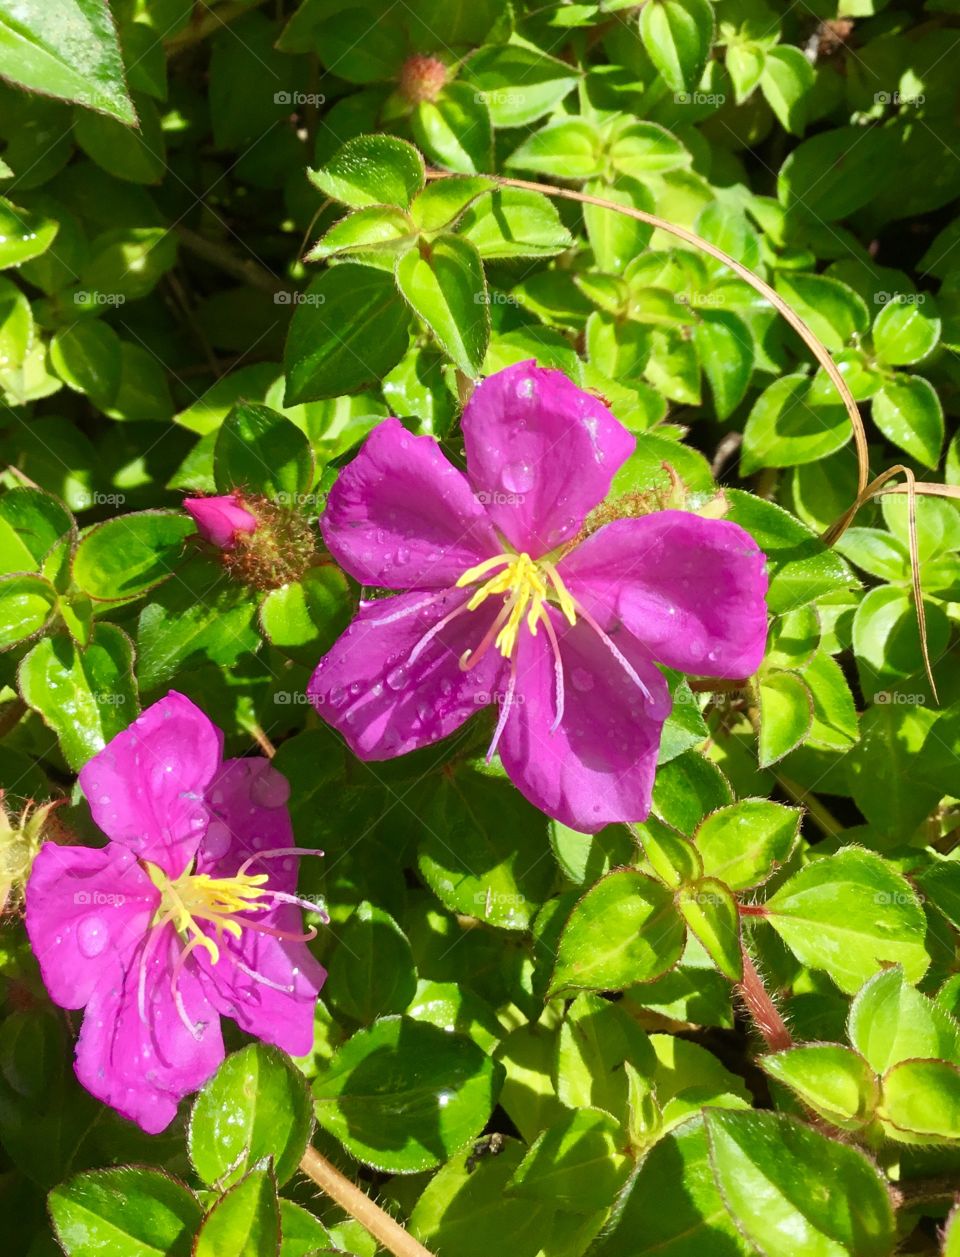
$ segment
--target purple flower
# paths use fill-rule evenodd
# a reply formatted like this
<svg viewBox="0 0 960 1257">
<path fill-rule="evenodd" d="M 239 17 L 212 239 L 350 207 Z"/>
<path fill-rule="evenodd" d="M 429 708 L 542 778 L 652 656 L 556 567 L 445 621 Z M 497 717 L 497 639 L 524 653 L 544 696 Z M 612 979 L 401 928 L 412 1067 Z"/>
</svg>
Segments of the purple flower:
<svg viewBox="0 0 960 1257">
<path fill-rule="evenodd" d="M 200 536 L 222 550 L 232 550 L 236 546 L 238 535 L 253 533 L 257 527 L 257 519 L 251 512 L 244 508 L 235 494 L 229 495 L 184 499 L 183 507 L 193 518 Z"/>
<path fill-rule="evenodd" d="M 497 373 L 478 385 L 462 417 L 468 475 L 451 467 L 432 438 L 411 436 L 395 418 L 378 426 L 332 488 L 322 527 L 327 546 L 343 567 L 363 584 L 405 591 L 391 598 L 365 602 L 349 628 L 320 662 L 309 685 L 310 700 L 360 757 L 371 761 L 403 754 L 453 733 L 479 706 L 493 701 L 500 711 L 492 744 L 514 784 L 542 811 L 579 830 L 593 833 L 609 822 L 643 819 L 648 814 L 662 725 L 672 706 L 666 682 L 655 663 L 695 674 L 732 678 L 748 677 L 760 664 L 766 639 L 765 559 L 750 536 L 735 524 L 673 510 L 608 523 L 580 541 L 586 516 L 606 497 L 614 474 L 634 450 L 635 440 L 596 397 L 575 387 L 562 373 L 523 363 Z"/>
<path fill-rule="evenodd" d="M 102 849 L 44 844 L 35 860 L 27 886 L 26 927 L 50 997 L 63 1008 L 86 1008 L 74 1062 L 77 1076 L 89 1091 L 152 1134 L 171 1123 L 180 1098 L 202 1086 L 225 1056 L 219 1016 L 229 1016 L 251 1034 L 300 1056 L 312 1048 L 315 1003 L 326 973 L 307 949 L 299 909 L 313 906 L 296 898 L 298 856 L 286 807 L 287 781 L 263 758 L 222 760 L 222 734 L 190 700 L 174 691 L 148 709 L 82 768 L 79 779 L 97 824 L 110 840 Z"/>
</svg>

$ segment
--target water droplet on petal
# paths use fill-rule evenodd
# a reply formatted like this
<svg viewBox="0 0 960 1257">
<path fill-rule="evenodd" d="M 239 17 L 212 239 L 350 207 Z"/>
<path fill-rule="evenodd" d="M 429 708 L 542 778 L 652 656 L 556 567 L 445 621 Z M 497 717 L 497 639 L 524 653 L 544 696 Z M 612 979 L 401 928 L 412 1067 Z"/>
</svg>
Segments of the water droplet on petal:
<svg viewBox="0 0 960 1257">
<path fill-rule="evenodd" d="M 263 807 L 272 809 L 283 807 L 288 801 L 290 794 L 290 786 L 288 781 L 283 775 L 268 764 L 264 762 L 259 773 L 251 785 L 251 797 L 253 801 Z"/>
<path fill-rule="evenodd" d="M 77 943 L 80 951 L 86 958 L 94 958 L 103 952 L 109 939 L 109 933 L 105 922 L 99 917 L 94 916 L 83 919 L 77 927 Z"/>
<path fill-rule="evenodd" d="M 534 474 L 532 466 L 524 461 L 506 465 L 501 473 L 501 481 L 505 489 L 511 493 L 523 494 L 529 491 L 534 483 Z"/>
<path fill-rule="evenodd" d="M 204 853 L 212 859 L 218 859 L 224 856 L 230 849 L 232 842 L 230 831 L 227 825 L 220 821 L 215 820 L 210 823 L 203 841 Z"/>
<path fill-rule="evenodd" d="M 594 684 L 594 680 L 593 676 L 588 670 L 578 667 L 573 670 L 571 678 L 574 688 L 582 692 L 586 692 L 592 689 Z"/>
</svg>

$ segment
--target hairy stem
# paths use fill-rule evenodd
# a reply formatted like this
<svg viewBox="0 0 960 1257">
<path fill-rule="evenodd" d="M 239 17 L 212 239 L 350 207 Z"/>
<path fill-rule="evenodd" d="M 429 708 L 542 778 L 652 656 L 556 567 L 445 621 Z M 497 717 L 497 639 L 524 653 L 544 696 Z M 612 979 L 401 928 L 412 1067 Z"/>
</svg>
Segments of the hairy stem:
<svg viewBox="0 0 960 1257">
<path fill-rule="evenodd" d="M 274 294 L 285 290 L 285 283 L 251 258 L 240 257 L 224 244 L 201 235 L 182 225 L 177 225 L 175 231 L 184 247 L 211 264 L 237 279 L 254 287 Z"/>
<path fill-rule="evenodd" d="M 747 950 L 742 947 L 743 965 L 743 979 L 737 988 L 758 1031 L 771 1051 L 780 1051 L 793 1046 L 793 1039 L 788 1029 L 765 986 Z"/>
<path fill-rule="evenodd" d="M 309 1146 L 300 1163 L 300 1169 L 332 1199 L 354 1218 L 382 1245 L 397 1257 L 433 1257 L 430 1253 L 401 1226 L 314 1148 Z"/>
</svg>

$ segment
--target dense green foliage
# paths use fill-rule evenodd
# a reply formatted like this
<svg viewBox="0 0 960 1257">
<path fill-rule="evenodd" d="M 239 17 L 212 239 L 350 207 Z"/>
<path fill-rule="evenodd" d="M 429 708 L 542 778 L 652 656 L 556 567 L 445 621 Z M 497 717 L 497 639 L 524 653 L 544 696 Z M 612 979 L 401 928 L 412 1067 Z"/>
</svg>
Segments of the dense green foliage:
<svg viewBox="0 0 960 1257">
<path fill-rule="evenodd" d="M 724 263 L 629 215 L 484 179 L 491 173 L 579 190 L 685 227 L 768 281 L 829 350 L 865 414 L 871 477 L 899 462 L 928 484 L 960 486 L 960 450 L 950 422 L 960 412 L 959 7 L 955 1 L 813 0 L 789 7 L 756 0 L 602 0 L 598 3 L 113 0 L 42 0 L 0 1 L 0 448 L 0 674 L 4 818 L 0 824 L 0 1197 L 4 1251 L 29 1257 L 163 1254 L 374 1254 L 375 1241 L 296 1173 L 312 1129 L 315 1145 L 440 1257 L 750 1257 L 885 1257 L 895 1251 L 960 1254 L 960 1224 L 944 1226 L 960 1177 L 960 814 L 960 658 L 952 649 L 960 599 L 960 515 L 948 494 L 917 499 L 916 540 L 935 695 L 925 672 L 912 579 L 907 497 L 872 498 L 833 547 L 819 540 L 858 495 L 852 424 L 834 386 L 775 308 Z M 304 702 L 310 672 L 352 617 L 360 591 L 324 555 L 315 524 L 340 467 L 388 413 L 462 461 L 458 416 L 472 379 L 533 357 L 601 395 L 638 440 L 613 489 L 638 512 L 675 504 L 738 521 L 769 556 L 771 629 L 764 666 L 742 686 L 674 678 L 650 818 L 586 837 L 542 816 L 484 759 L 489 712 L 437 747 L 384 763 L 361 764 Z M 100 844 L 75 773 L 170 687 L 190 695 L 226 733 L 231 754 L 273 743 L 300 844 L 328 853 L 303 865 L 300 890 L 331 914 L 312 948 L 328 968 L 311 1056 L 294 1062 L 230 1029 L 232 1055 L 170 1130 L 150 1138 L 89 1097 L 70 1072 L 75 1019 L 50 1005 L 22 927 L 23 880 L 41 840 Z M 275 546 L 240 568 L 197 539 L 182 497 L 237 490 L 269 514 Z"/>
</svg>

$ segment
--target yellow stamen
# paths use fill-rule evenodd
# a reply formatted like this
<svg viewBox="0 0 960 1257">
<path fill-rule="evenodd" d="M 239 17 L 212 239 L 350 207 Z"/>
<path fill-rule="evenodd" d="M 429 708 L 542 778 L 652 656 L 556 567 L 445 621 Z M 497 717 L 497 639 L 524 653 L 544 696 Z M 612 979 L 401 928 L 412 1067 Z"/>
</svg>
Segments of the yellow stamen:
<svg viewBox="0 0 960 1257">
<path fill-rule="evenodd" d="M 536 636 L 539 623 L 546 620 L 548 603 L 555 600 L 565 618 L 573 626 L 576 621 L 575 604 L 553 563 L 545 559 L 533 561 L 527 553 L 506 552 L 476 565 L 463 573 L 457 582 L 459 588 L 474 584 L 496 568 L 503 568 L 477 588 L 466 604 L 467 610 L 474 611 L 491 595 L 505 595 L 504 606 L 509 609 L 509 614 L 494 643 L 504 658 L 511 658 L 515 650 L 521 626 L 525 618 L 531 636 Z"/>
<path fill-rule="evenodd" d="M 269 881 L 267 874 L 242 874 L 227 878 L 213 878 L 206 874 L 195 874 L 188 869 L 176 879 L 171 879 L 157 866 L 144 861 L 146 871 L 162 896 L 152 924 L 169 919 L 182 937 L 191 941 L 188 945 L 205 947 L 214 963 L 219 960 L 219 949 L 216 942 L 199 927 L 198 920 L 211 923 L 220 941 L 225 931 L 235 938 L 241 938 L 243 925 L 235 919 L 235 913 L 267 910 L 271 904 L 256 902 L 269 893 L 261 888 Z"/>
</svg>

